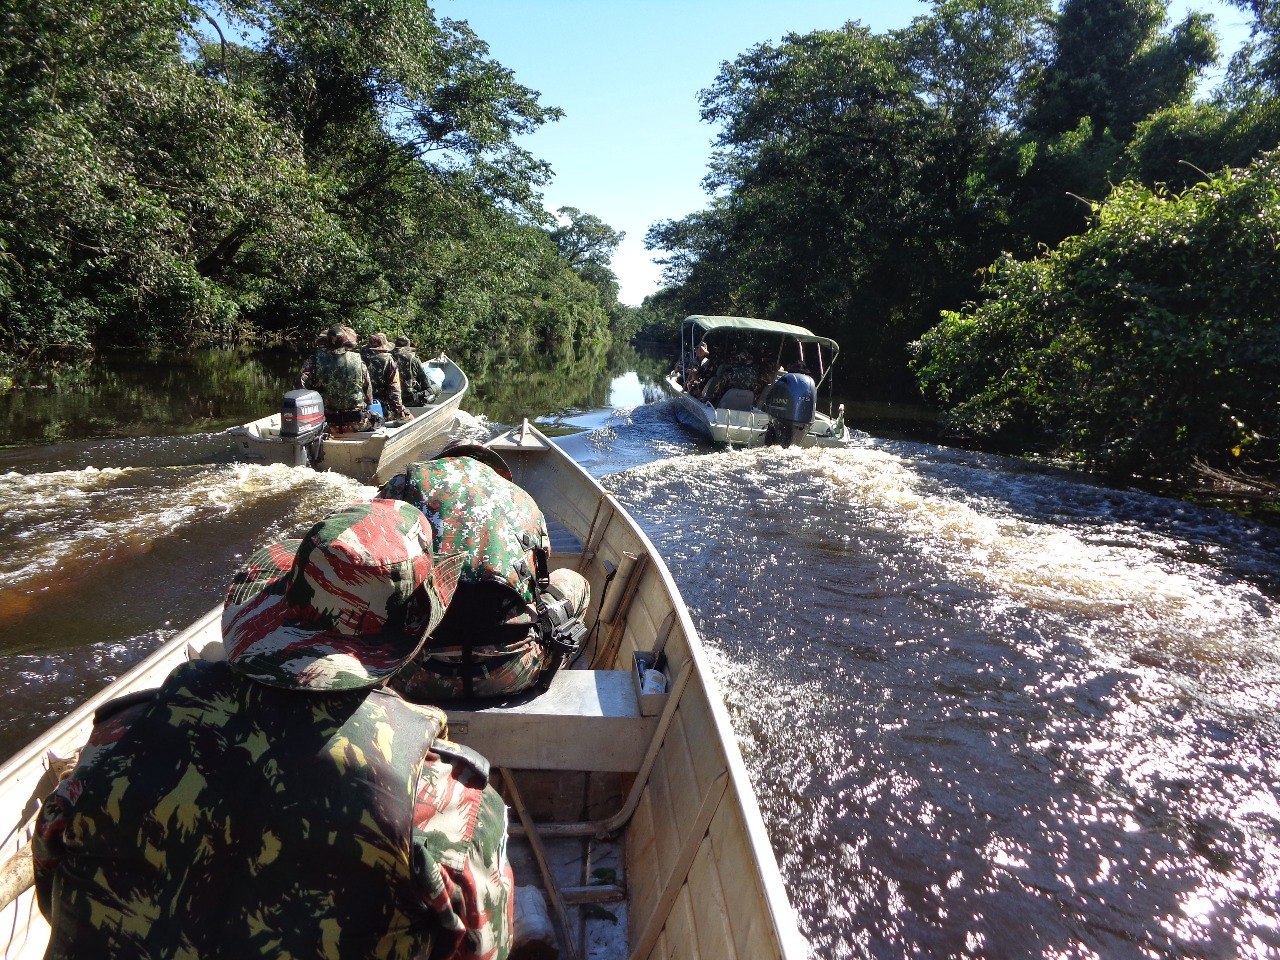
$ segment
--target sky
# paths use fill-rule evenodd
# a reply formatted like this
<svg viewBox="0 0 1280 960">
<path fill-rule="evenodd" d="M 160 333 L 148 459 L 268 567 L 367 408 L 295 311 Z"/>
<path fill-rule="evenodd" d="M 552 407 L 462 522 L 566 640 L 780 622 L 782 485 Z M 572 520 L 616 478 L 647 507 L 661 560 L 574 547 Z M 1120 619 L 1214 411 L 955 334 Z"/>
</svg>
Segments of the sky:
<svg viewBox="0 0 1280 960">
<path fill-rule="evenodd" d="M 660 286 L 660 269 L 642 243 L 648 228 L 656 222 L 683 217 L 706 206 L 708 197 L 701 187 L 716 130 L 699 118 L 698 93 L 712 84 L 722 65 L 758 44 L 777 42 L 787 33 L 837 28 L 856 19 L 878 33 L 903 27 L 931 6 L 919 0 L 585 0 L 435 0 L 436 15 L 467 22 L 489 46 L 491 57 L 514 72 L 516 81 L 539 92 L 542 105 L 560 107 L 566 115 L 529 136 L 522 144 L 552 165 L 556 177 L 543 191 L 548 210 L 571 205 L 627 234 L 612 260 L 623 303 L 637 305 Z M 1214 13 L 1224 49 L 1233 49 L 1247 37 L 1247 15 L 1219 0 L 1172 0 L 1170 18 L 1178 21 L 1189 8 Z"/>
</svg>

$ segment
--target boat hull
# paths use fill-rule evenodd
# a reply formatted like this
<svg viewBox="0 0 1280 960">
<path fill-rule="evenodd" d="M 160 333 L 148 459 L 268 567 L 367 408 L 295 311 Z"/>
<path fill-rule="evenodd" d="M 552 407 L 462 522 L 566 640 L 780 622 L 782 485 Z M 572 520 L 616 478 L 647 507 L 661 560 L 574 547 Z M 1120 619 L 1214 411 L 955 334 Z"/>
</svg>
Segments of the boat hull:
<svg viewBox="0 0 1280 960">
<path fill-rule="evenodd" d="M 521 709 L 461 710 L 446 704 L 450 738 L 497 756 L 493 780 L 513 810 L 512 858 L 518 886 L 538 885 L 533 860 L 546 860 L 545 849 L 580 851 L 567 881 L 543 878 L 563 930 L 587 929 L 591 938 L 613 937 L 618 957 L 802 959 L 807 955 L 734 734 L 690 615 L 665 564 L 632 516 L 573 460 L 535 429 L 526 426 L 489 442 L 547 515 L 552 537 L 552 566 L 576 569 L 590 581 L 592 602 L 586 621 L 592 632 L 579 670 L 561 670 L 547 694 Z M 3 856 L 20 869 L 40 802 L 56 782 L 56 758 L 72 757 L 91 729 L 94 709 L 113 696 L 158 685 L 173 667 L 189 658 L 221 658 L 220 610 L 215 608 L 0 767 L 0 814 L 3 818 Z M 41 957 L 49 930 L 28 887 L 0 912 L 5 960 Z M 601 886 L 580 886 L 587 870 L 598 866 L 609 843 L 618 849 L 619 879 Z M 665 654 L 667 692 L 645 692 L 637 666 L 653 666 L 659 653 Z M 576 688 L 584 709 L 553 692 Z M 519 859 L 526 846 L 540 856 Z M 617 922 L 600 922 L 602 908 Z"/>
<path fill-rule="evenodd" d="M 280 435 L 281 415 L 276 413 L 229 430 L 239 459 L 260 464 L 282 464 L 288 466 L 313 466 L 317 469 L 335 471 L 364 483 L 381 484 L 413 460 L 418 459 L 433 446 L 442 447 L 456 425 L 457 413 L 470 385 L 465 373 L 449 358 L 443 356 L 427 364 L 439 367 L 444 374 L 444 386 L 437 401 L 431 405 L 407 407 L 415 417 L 399 426 L 384 426 L 375 431 L 327 436 L 322 442 L 320 459 L 313 464 L 305 447 L 283 440 Z"/>
<path fill-rule="evenodd" d="M 664 394 L 675 404 L 678 419 L 714 443 L 735 446 L 760 446 L 766 444 L 770 415 L 756 406 L 749 411 L 719 408 L 686 392 L 673 374 L 663 381 Z M 843 447 L 848 436 L 846 430 L 829 416 L 816 411 L 814 422 L 794 440 L 793 445 L 803 447 L 823 446 L 832 447 Z"/>
</svg>

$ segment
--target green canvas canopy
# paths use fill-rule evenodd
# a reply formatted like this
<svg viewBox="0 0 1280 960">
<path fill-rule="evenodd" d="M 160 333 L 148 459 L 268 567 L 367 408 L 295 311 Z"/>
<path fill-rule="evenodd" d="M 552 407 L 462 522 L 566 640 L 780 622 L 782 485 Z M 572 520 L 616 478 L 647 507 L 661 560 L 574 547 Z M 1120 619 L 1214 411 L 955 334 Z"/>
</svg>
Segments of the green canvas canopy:
<svg viewBox="0 0 1280 960">
<path fill-rule="evenodd" d="M 802 343 L 815 343 L 832 350 L 832 360 L 840 348 L 835 340 L 815 334 L 804 327 L 783 322 L 735 316 L 717 316 L 691 315 L 684 320 L 685 327 L 695 327 L 707 332 L 718 330 L 731 330 L 791 337 Z"/>
</svg>

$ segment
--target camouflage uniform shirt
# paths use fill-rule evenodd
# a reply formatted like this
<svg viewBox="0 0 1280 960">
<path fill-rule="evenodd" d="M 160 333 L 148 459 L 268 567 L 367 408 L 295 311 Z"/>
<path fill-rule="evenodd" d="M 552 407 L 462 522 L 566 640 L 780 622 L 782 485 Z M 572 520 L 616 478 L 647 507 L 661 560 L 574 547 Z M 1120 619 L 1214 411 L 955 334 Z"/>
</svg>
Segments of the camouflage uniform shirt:
<svg viewBox="0 0 1280 960">
<path fill-rule="evenodd" d="M 429 402 L 430 385 L 427 379 L 421 363 L 412 347 L 402 347 L 395 348 L 393 355 L 398 367 L 403 401 L 410 404 L 419 405 Z"/>
<path fill-rule="evenodd" d="M 304 366 L 297 385 L 302 388 L 315 390 L 321 394 L 326 410 L 345 411 L 364 409 L 372 401 L 374 394 L 369 372 L 359 354 L 346 349 L 318 351 Z"/>
<path fill-rule="evenodd" d="M 47 958 L 100 957 L 439 958 L 501 960 L 510 950 L 514 884 L 505 853 L 506 809 L 481 770 L 446 743 L 433 742 L 441 717 L 380 689 L 322 694 L 272 688 L 237 675 L 229 664 L 196 661 L 177 667 L 159 689 L 106 705 L 78 764 L 42 806 L 33 843 L 38 903 L 53 929 Z"/>
<path fill-rule="evenodd" d="M 585 615 L 590 597 L 588 582 L 578 573 L 565 569 L 550 572 L 548 583 L 539 585 L 540 568 L 549 565 L 550 540 L 544 515 L 528 492 L 471 456 L 445 457 L 412 465 L 381 488 L 379 497 L 407 501 L 422 510 L 431 525 L 437 554 L 462 557 L 458 587 L 442 621 L 410 663 L 391 678 L 390 685 L 414 702 L 436 702 L 464 697 L 490 697 L 521 692 L 535 683 L 550 664 L 550 655 L 536 634 L 538 593 L 545 589 L 547 600 L 567 600 L 575 618 Z"/>
<path fill-rule="evenodd" d="M 368 350 L 362 354 L 371 379 L 374 399 L 381 401 L 384 406 L 384 413 L 387 419 L 401 419 L 404 415 L 401 391 L 401 384 L 397 362 L 387 351 Z"/>
</svg>

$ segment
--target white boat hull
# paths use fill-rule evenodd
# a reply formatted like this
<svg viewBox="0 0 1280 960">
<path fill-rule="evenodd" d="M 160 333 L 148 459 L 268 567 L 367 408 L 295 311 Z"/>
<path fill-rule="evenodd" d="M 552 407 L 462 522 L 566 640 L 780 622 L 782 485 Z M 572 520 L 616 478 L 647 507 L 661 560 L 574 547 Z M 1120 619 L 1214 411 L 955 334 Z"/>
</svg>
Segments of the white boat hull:
<svg viewBox="0 0 1280 960">
<path fill-rule="evenodd" d="M 802 960 L 809 952 L 797 926 L 733 732 L 689 614 L 666 566 L 634 519 L 589 474 L 535 429 L 513 430 L 491 442 L 546 513 L 552 529 L 553 564 L 581 571 L 591 583 L 589 673 L 562 670 L 549 693 L 522 710 L 449 711 L 449 736 L 498 756 L 493 779 L 515 811 L 512 848 L 519 886 L 546 886 L 562 930 L 587 930 L 588 939 L 612 937 L 614 950 L 600 955 L 651 958 Z M 3 818 L 3 856 L 20 876 L 37 806 L 56 781 L 54 758 L 72 756 L 87 737 L 97 705 L 124 692 L 155 686 L 175 665 L 189 657 L 217 657 L 221 652 L 219 611 L 215 609 L 0 767 L 0 814 Z M 617 882 L 585 887 L 578 873 L 550 882 L 516 858 L 520 847 L 557 852 L 576 846 L 594 867 L 610 842 L 619 850 Z M 28 888 L 0 911 L 5 960 L 41 957 L 49 932 Z M 668 693 L 643 694 L 635 667 L 660 649 L 667 656 Z M 576 698 L 551 698 L 550 706 L 537 706 L 558 688 L 580 690 Z M 613 924 L 597 919 L 602 908 L 619 919 Z M 572 948 L 560 956 L 582 956 Z"/>
<path fill-rule="evenodd" d="M 685 391 L 675 376 L 671 374 L 663 382 L 664 392 L 676 404 L 679 418 L 714 443 L 737 446 L 764 446 L 770 415 L 757 407 L 747 410 L 719 408 L 704 400 L 692 396 Z M 837 447 L 844 446 L 847 436 L 845 428 L 832 418 L 819 412 L 815 412 L 815 420 L 806 431 L 795 439 L 794 445 L 803 447 L 822 446 Z"/>
<path fill-rule="evenodd" d="M 283 464 L 289 466 L 313 466 L 317 469 L 335 471 L 364 483 L 381 484 L 405 466 L 428 451 L 431 445 L 442 446 L 455 426 L 457 413 L 469 386 L 468 378 L 453 360 L 443 356 L 427 362 L 427 366 L 439 368 L 444 373 L 444 384 L 437 401 L 431 405 L 407 407 L 415 417 L 399 426 L 384 426 L 369 432 L 332 435 L 322 440 L 320 460 L 312 465 L 306 448 L 280 438 L 281 416 L 277 413 L 230 429 L 239 459 L 262 464 Z"/>
</svg>

